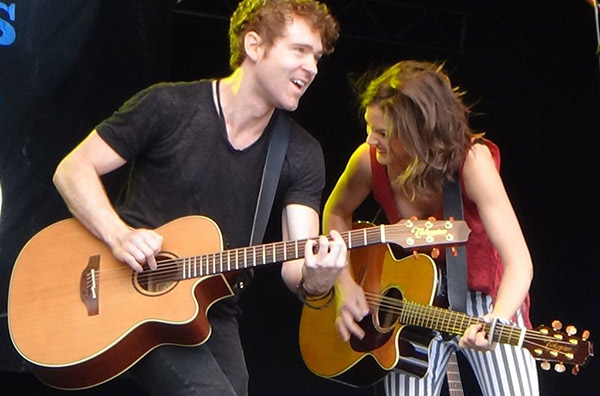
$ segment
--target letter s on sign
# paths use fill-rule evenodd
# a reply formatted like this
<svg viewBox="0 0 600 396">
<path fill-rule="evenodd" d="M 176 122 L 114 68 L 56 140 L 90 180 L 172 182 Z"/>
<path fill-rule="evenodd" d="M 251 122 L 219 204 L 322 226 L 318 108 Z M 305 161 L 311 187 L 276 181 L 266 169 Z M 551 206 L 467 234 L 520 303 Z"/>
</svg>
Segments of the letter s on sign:
<svg viewBox="0 0 600 396">
<path fill-rule="evenodd" d="M 7 46 L 13 44 L 16 39 L 16 32 L 13 26 L 8 22 L 0 17 L 0 45 Z M 7 5 L 1 2 L 0 3 L 0 11 L 6 12 L 10 21 L 15 21 L 15 12 L 16 6 L 13 4 Z"/>
</svg>

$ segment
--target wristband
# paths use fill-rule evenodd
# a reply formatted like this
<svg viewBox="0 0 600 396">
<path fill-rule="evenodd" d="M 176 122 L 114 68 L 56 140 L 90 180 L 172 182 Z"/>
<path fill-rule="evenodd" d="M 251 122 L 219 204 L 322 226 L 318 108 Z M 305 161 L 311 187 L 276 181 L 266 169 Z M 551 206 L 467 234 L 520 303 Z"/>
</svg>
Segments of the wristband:
<svg viewBox="0 0 600 396">
<path fill-rule="evenodd" d="M 307 292 L 304 286 L 304 279 L 302 278 L 297 286 L 297 294 L 300 300 L 306 306 L 313 309 L 321 310 L 326 308 L 330 305 L 333 300 L 335 295 L 335 291 L 333 287 L 326 292 L 318 295 L 312 295 Z"/>
</svg>

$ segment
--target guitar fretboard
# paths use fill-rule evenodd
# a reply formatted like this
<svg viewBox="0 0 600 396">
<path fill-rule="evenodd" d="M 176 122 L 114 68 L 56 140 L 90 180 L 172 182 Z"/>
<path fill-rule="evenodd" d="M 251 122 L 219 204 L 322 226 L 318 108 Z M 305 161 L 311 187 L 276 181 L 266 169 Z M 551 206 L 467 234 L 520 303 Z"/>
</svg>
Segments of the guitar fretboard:
<svg viewBox="0 0 600 396">
<path fill-rule="evenodd" d="M 517 346 L 522 346 L 526 333 L 526 329 L 498 323 L 494 325 L 486 323 L 483 319 L 469 316 L 463 313 L 452 311 L 437 307 L 424 305 L 409 301 L 404 300 L 400 300 L 398 304 L 398 308 L 400 312 L 400 323 L 424 327 L 457 335 L 462 335 L 467 328 L 474 324 L 481 324 L 486 333 L 491 334 L 493 341 Z"/>
<path fill-rule="evenodd" d="M 178 269 L 176 279 L 188 279 L 251 268 L 269 264 L 303 258 L 306 244 L 310 239 L 286 241 L 227 250 L 198 256 L 180 258 L 173 260 Z M 438 221 L 422 221 L 404 220 L 396 224 L 363 228 L 339 233 L 349 249 L 359 248 L 376 244 L 394 243 L 406 248 L 448 244 L 465 242 L 470 231 L 464 222 Z M 462 226 L 461 234 L 458 238 L 454 232 L 458 223 Z M 315 245 L 318 246 L 318 239 L 314 237 Z"/>
<path fill-rule="evenodd" d="M 234 249 L 198 256 L 178 259 L 178 265 L 181 270 L 181 279 L 187 279 L 246 269 L 269 264 L 303 258 L 305 251 L 305 246 L 310 239 L 286 241 Z M 349 248 L 357 248 L 386 242 L 386 232 L 391 228 L 391 232 L 398 234 L 397 226 L 380 226 L 340 233 L 344 241 Z M 318 244 L 318 239 L 314 238 L 315 243 Z M 405 233 L 410 232 L 405 228 Z"/>
<path fill-rule="evenodd" d="M 449 358 L 446 371 L 448 387 L 450 396 L 464 396 L 464 393 L 460 373 L 458 362 L 456 355 L 456 353 L 452 353 Z"/>
</svg>

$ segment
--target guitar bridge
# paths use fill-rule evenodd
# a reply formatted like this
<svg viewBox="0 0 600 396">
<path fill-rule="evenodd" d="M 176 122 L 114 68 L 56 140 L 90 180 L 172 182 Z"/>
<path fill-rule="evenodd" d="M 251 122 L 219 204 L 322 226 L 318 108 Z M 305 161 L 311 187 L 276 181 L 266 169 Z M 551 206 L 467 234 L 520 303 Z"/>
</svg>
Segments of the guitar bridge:
<svg viewBox="0 0 600 396">
<path fill-rule="evenodd" d="M 88 316 L 98 315 L 99 311 L 98 297 L 99 291 L 99 273 L 100 255 L 99 255 L 89 257 L 88 265 L 81 274 L 80 283 L 80 296 L 82 301 L 86 307 L 88 312 Z"/>
</svg>

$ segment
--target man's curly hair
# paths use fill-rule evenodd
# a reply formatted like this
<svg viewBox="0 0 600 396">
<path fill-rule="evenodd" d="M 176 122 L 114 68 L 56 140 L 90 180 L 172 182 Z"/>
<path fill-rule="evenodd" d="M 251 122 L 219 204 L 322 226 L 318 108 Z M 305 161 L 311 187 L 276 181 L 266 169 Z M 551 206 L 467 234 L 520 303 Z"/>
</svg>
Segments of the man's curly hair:
<svg viewBox="0 0 600 396">
<path fill-rule="evenodd" d="M 230 42 L 230 66 L 233 71 L 242 64 L 246 56 L 244 48 L 244 36 L 251 31 L 257 32 L 268 46 L 272 45 L 277 37 L 281 37 L 287 23 L 291 21 L 291 16 L 296 16 L 305 20 L 316 31 L 320 32 L 324 53 L 329 54 L 333 52 L 335 43 L 339 36 L 339 25 L 330 12 L 327 6 L 314 0 L 242 0 L 233 14 L 230 20 L 229 36 Z"/>
</svg>

